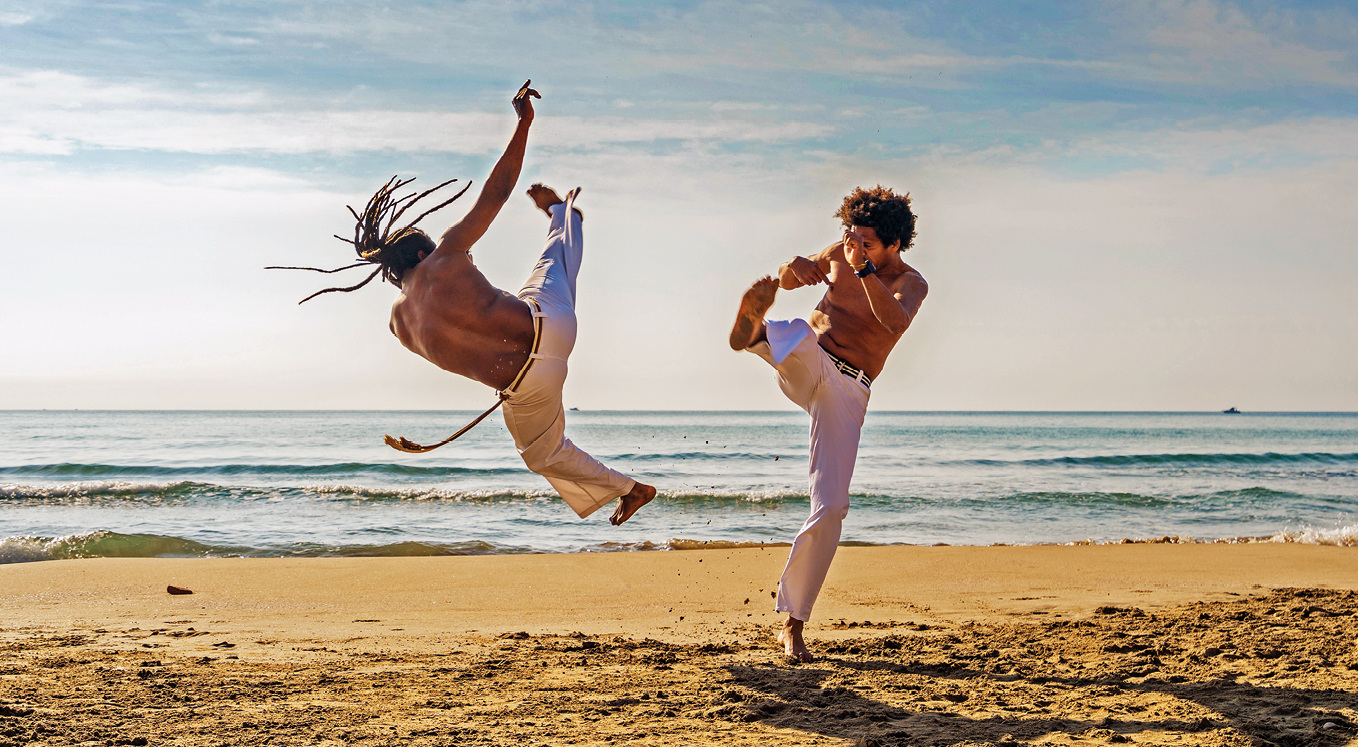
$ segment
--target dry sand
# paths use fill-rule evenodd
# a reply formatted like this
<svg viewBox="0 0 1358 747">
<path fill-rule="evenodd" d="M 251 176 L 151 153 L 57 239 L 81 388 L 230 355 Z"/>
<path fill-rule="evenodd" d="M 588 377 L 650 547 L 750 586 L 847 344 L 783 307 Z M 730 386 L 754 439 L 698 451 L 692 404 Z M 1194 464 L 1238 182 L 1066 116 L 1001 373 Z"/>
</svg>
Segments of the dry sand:
<svg viewBox="0 0 1358 747">
<path fill-rule="evenodd" d="M 771 597 L 787 548 L 607 554 L 424 558 L 213 560 L 105 559 L 0 565 L 0 745 L 467 744 L 844 744 L 887 745 L 1028 744 L 1358 745 L 1358 553 L 1349 548 L 1290 545 L 1169 545 L 1062 547 L 842 548 L 807 634 L 820 660 L 799 666 L 779 658 Z M 167 585 L 188 587 L 193 595 L 171 596 Z"/>
</svg>

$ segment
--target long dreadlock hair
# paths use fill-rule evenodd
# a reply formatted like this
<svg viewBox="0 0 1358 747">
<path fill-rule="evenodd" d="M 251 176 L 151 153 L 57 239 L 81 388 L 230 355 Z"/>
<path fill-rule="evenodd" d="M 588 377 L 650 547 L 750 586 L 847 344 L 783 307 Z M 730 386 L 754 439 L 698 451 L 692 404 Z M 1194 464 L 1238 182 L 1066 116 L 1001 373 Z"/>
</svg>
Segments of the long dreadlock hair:
<svg viewBox="0 0 1358 747">
<path fill-rule="evenodd" d="M 264 269 L 309 270 L 328 274 L 371 264 L 379 265 L 365 280 L 353 286 L 327 288 L 302 299 L 299 304 L 326 293 L 335 292 L 351 292 L 364 286 L 380 274 L 388 282 L 400 288 L 404 272 L 419 262 L 418 252 L 422 250 L 431 251 L 434 244 L 427 234 L 415 227 L 423 218 L 455 201 L 470 188 L 471 182 L 451 198 L 422 213 L 408 224 L 394 231 L 393 227 L 407 210 L 425 197 L 458 180 L 446 181 L 428 190 L 396 198 L 395 192 L 416 179 L 401 180 L 398 176 L 394 176 L 374 194 L 361 215 L 350 206 L 345 205 L 356 220 L 353 240 L 334 235 L 354 247 L 361 262 L 331 270 L 309 267 L 268 266 Z"/>
</svg>

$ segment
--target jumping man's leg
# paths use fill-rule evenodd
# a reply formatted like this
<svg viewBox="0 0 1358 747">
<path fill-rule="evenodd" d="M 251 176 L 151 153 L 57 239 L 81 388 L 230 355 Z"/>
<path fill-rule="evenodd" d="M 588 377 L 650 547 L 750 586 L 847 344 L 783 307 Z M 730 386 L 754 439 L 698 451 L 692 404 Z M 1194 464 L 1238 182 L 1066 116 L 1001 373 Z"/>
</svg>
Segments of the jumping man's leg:
<svg viewBox="0 0 1358 747">
<path fill-rule="evenodd" d="M 629 519 L 635 512 L 648 503 L 655 497 L 657 490 L 652 486 L 636 482 L 631 491 L 619 499 L 618 506 L 610 517 L 610 523 L 614 525 L 620 525 Z"/>
<path fill-rule="evenodd" d="M 527 191 L 528 195 L 539 209 L 543 211 L 549 218 L 553 217 L 551 209 L 554 205 L 560 204 L 565 201 L 551 188 L 539 182 L 532 185 Z M 582 217 L 582 213 L 576 208 L 575 213 Z"/>
<path fill-rule="evenodd" d="M 618 526 L 655 497 L 655 488 L 621 476 L 580 450 L 564 434 L 564 410 L 559 401 L 566 373 L 566 361 L 574 345 L 576 277 L 583 251 L 580 229 L 581 213 L 576 209 L 569 217 L 559 205 L 567 202 L 549 187 L 538 183 L 526 190 L 535 205 L 551 218 L 547 248 L 518 297 L 536 299 L 548 313 L 544 325 L 543 356 L 554 360 L 540 360 L 542 371 L 530 369 L 529 378 L 546 385 L 536 395 L 519 391 L 506 403 L 505 418 L 529 468 L 545 476 L 582 517 L 613 496 L 618 496 L 618 505 L 609 522 Z M 548 329 L 561 329 L 566 336 L 559 340 L 549 339 Z M 553 424 L 543 432 L 528 425 L 534 422 Z"/>
</svg>

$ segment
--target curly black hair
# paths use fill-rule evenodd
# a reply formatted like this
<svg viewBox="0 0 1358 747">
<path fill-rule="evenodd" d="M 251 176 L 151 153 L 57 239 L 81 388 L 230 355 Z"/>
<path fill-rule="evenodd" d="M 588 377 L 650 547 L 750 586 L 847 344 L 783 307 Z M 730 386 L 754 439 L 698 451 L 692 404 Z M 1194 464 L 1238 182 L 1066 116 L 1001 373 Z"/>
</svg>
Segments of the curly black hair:
<svg viewBox="0 0 1358 747">
<path fill-rule="evenodd" d="M 835 215 L 845 227 L 858 226 L 873 228 L 884 245 L 889 247 L 900 240 L 899 252 L 907 250 L 913 245 L 917 216 L 911 211 L 909 193 L 899 195 L 880 184 L 871 189 L 856 188 L 846 197 Z"/>
<path fill-rule="evenodd" d="M 423 218 L 455 201 L 468 190 L 470 183 L 452 197 L 421 214 L 404 227 L 392 230 L 400 217 L 419 200 L 458 180 L 449 180 L 423 192 L 410 194 L 399 198 L 395 197 L 395 191 L 412 182 L 414 178 L 402 180 L 394 176 L 373 195 L 362 214 L 347 206 L 356 221 L 354 240 L 334 236 L 352 245 L 356 251 L 360 262 L 332 270 L 307 267 L 291 267 L 271 266 L 264 269 L 297 269 L 315 271 L 328 274 L 366 265 L 378 265 L 364 281 L 353 286 L 328 288 L 302 299 L 299 304 L 323 294 L 333 292 L 348 292 L 361 288 L 380 274 L 385 280 L 401 288 L 404 273 L 420 261 L 419 252 L 432 253 L 436 247 L 434 241 L 423 231 L 414 227 Z"/>
</svg>

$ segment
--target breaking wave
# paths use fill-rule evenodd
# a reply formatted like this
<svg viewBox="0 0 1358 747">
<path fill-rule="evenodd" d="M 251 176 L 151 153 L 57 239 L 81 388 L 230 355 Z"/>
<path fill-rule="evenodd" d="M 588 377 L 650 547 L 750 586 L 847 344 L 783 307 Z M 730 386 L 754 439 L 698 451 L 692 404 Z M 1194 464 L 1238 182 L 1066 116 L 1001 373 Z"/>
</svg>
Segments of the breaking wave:
<svg viewBox="0 0 1358 747">
<path fill-rule="evenodd" d="M 1105 455 L 1078 457 L 1063 457 L 1007 461 L 983 459 L 951 462 L 955 464 L 983 466 L 1160 466 L 1164 465 L 1185 466 L 1254 466 L 1311 464 L 1324 465 L 1358 465 L 1358 453 L 1270 453 L 1205 454 L 1185 453 L 1173 453 L 1130 455 Z"/>
<path fill-rule="evenodd" d="M 179 537 L 144 534 L 124 534 L 103 530 L 57 537 L 15 536 L 0 539 L 0 564 L 91 558 L 155 558 L 264 557 L 413 557 L 512 554 L 526 554 L 535 552 L 529 548 L 497 545 L 479 541 L 444 543 L 406 541 L 388 544 L 329 545 L 316 543 L 297 543 L 281 546 L 259 548 L 211 545 Z"/>
</svg>

